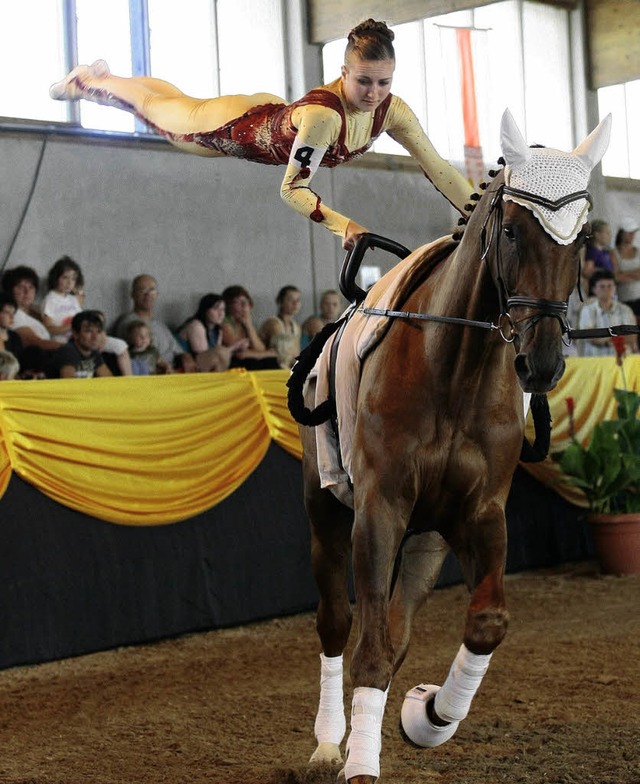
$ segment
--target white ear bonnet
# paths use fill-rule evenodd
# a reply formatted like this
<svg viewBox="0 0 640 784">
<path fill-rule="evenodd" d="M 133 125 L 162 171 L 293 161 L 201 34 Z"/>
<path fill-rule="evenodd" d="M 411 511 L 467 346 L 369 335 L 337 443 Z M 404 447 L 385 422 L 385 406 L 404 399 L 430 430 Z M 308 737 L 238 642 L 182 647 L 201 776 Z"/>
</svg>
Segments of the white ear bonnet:
<svg viewBox="0 0 640 784">
<path fill-rule="evenodd" d="M 559 244 L 568 245 L 574 241 L 586 221 L 591 206 L 586 191 L 592 169 L 596 166 L 606 151 L 610 138 L 611 115 L 606 117 L 572 153 L 548 148 L 531 148 L 527 146 L 508 108 L 502 117 L 501 128 L 501 148 L 506 162 L 505 171 L 505 185 L 517 193 L 504 192 L 504 201 L 512 201 L 528 209 L 533 213 L 547 233 Z M 555 203 L 550 205 L 539 203 L 528 197 L 538 197 L 543 201 Z M 563 202 L 564 198 L 579 193 L 579 198 Z"/>
</svg>

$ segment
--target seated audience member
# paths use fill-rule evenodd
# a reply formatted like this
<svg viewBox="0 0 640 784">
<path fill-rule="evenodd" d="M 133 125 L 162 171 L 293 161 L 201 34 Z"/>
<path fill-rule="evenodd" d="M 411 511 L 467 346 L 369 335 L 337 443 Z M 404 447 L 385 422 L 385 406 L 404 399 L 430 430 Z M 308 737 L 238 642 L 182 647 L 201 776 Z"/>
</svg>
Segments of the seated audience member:
<svg viewBox="0 0 640 784">
<path fill-rule="evenodd" d="M 15 315 L 17 308 L 16 304 L 12 296 L 4 292 L 0 292 L 0 350 L 9 352 L 17 358 L 22 354 L 22 342 L 18 333 L 13 330 Z"/>
<path fill-rule="evenodd" d="M 635 237 L 640 225 L 634 219 L 629 219 L 623 222 L 616 236 L 615 244 L 618 255 L 618 271 L 616 275 L 617 292 L 620 300 L 631 307 L 639 323 L 640 321 L 640 253 L 635 244 Z"/>
<path fill-rule="evenodd" d="M 319 305 L 319 314 L 311 316 L 305 320 L 302 326 L 301 347 L 305 348 L 311 341 L 323 328 L 327 324 L 336 320 L 343 309 L 343 302 L 341 296 L 337 290 L 333 289 L 329 289 L 322 293 Z"/>
<path fill-rule="evenodd" d="M 148 324 L 141 320 L 130 322 L 127 329 L 127 343 L 128 343 L 132 374 L 138 376 L 161 374 L 167 374 L 172 372 L 172 367 L 159 354 L 152 342 L 151 330 Z"/>
<path fill-rule="evenodd" d="M 83 287 L 84 283 L 82 272 L 78 264 L 70 257 L 65 255 L 56 261 L 49 271 L 47 282 L 48 290 L 42 302 L 42 320 L 53 339 L 61 343 L 66 343 L 71 336 L 70 324 L 74 315 L 82 310 L 81 304 L 74 292 L 77 287 Z"/>
<path fill-rule="evenodd" d="M 16 378 L 20 368 L 18 360 L 10 351 L 0 350 L 0 381 L 12 380 Z"/>
<path fill-rule="evenodd" d="M 128 376 L 132 375 L 132 370 L 127 341 L 107 334 L 106 329 L 106 318 L 104 313 L 98 309 L 96 311 L 102 320 L 103 326 L 103 331 L 99 348 L 104 360 L 112 374 L 116 376 Z"/>
<path fill-rule="evenodd" d="M 42 374 L 52 353 L 59 348 L 60 344 L 52 339 L 48 331 L 38 316 L 34 303 L 39 285 L 39 278 L 36 272 L 31 267 L 19 266 L 5 271 L 2 280 L 2 290 L 11 296 L 17 305 L 14 318 L 13 330 L 19 335 L 22 343 L 22 352 L 18 357 L 22 370 L 22 375 L 38 376 Z"/>
<path fill-rule="evenodd" d="M 279 368 L 276 349 L 267 348 L 259 336 L 253 324 L 252 315 L 253 301 L 247 290 L 243 286 L 235 285 L 225 289 L 222 295 L 224 299 L 226 308 L 226 316 L 222 326 L 223 346 L 232 347 L 240 341 L 247 340 L 249 344 L 244 348 L 237 350 L 231 361 L 231 367 L 243 367 L 248 370 L 275 369 Z"/>
<path fill-rule="evenodd" d="M 104 329 L 101 350 L 106 363 L 114 376 L 127 376 L 132 375 L 131 363 L 128 348 L 127 341 L 123 339 L 107 334 L 107 327 L 105 314 L 101 311 L 97 311 L 102 317 Z M 85 299 L 84 282 L 82 278 L 82 284 L 77 284 L 74 293 L 81 306 L 81 310 L 85 309 Z"/>
<path fill-rule="evenodd" d="M 596 269 L 604 269 L 616 274 L 618 267 L 618 259 L 616 250 L 611 247 L 612 234 L 609 223 L 603 220 L 596 219 L 591 222 L 591 234 L 586 244 L 585 257 L 582 274 L 589 281 Z M 587 293 L 592 297 L 593 293 L 590 289 Z"/>
<path fill-rule="evenodd" d="M 301 306 L 301 292 L 297 287 L 289 285 L 280 289 L 276 298 L 276 303 L 278 307 L 278 316 L 268 318 L 262 325 L 259 332 L 259 336 L 267 347 L 276 350 L 280 367 L 287 369 L 291 368 L 300 352 L 301 329 L 294 317 L 299 311 Z"/>
<path fill-rule="evenodd" d="M 153 316 L 158 294 L 157 281 L 152 275 L 142 274 L 135 277 L 132 283 L 131 295 L 134 307 L 131 312 L 120 317 L 116 325 L 116 332 L 118 336 L 126 340 L 128 324 L 133 321 L 142 320 L 149 325 L 153 338 L 153 343 L 162 358 L 172 367 L 179 367 L 185 372 L 196 372 L 198 368 L 196 362 L 189 352 L 184 352 L 167 325 Z"/>
<path fill-rule="evenodd" d="M 102 315 L 98 311 L 86 310 L 75 315 L 71 323 L 72 335 L 70 340 L 56 351 L 52 359 L 49 370 L 50 375 L 55 378 L 90 378 L 96 376 L 104 377 L 112 375 L 99 349 L 103 339 L 104 329 Z"/>
<path fill-rule="evenodd" d="M 590 280 L 590 287 L 593 291 L 595 297 L 583 305 L 580 311 L 579 329 L 605 328 L 623 324 L 635 324 L 635 317 L 631 308 L 616 299 L 616 286 L 613 272 L 599 268 L 593 274 Z M 580 355 L 586 357 L 611 356 L 616 354 L 611 338 L 606 337 L 583 339 L 577 342 Z M 625 341 L 628 351 L 637 352 L 638 344 L 636 335 L 625 336 Z"/>
<path fill-rule="evenodd" d="M 229 368 L 232 356 L 236 352 L 248 347 L 249 343 L 247 338 L 240 339 L 234 344 L 228 346 L 222 345 L 222 326 L 226 313 L 225 302 L 221 294 L 210 293 L 203 296 L 199 303 L 197 311 L 184 322 L 177 331 L 176 338 L 185 351 L 189 351 L 195 359 L 201 372 L 218 371 L 225 371 Z"/>
</svg>

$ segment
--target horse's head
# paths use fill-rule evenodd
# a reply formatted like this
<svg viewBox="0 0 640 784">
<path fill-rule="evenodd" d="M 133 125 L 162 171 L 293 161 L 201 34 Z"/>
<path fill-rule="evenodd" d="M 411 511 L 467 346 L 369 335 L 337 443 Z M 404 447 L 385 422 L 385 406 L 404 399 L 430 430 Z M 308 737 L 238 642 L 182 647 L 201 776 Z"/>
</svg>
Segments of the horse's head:
<svg viewBox="0 0 640 784">
<path fill-rule="evenodd" d="M 500 299 L 503 334 L 511 333 L 517 353 L 515 366 L 522 389 L 529 392 L 545 392 L 554 387 L 564 371 L 562 335 L 567 331 L 566 315 L 569 296 L 576 284 L 579 270 L 579 252 L 588 231 L 587 217 L 590 205 L 586 189 L 592 168 L 599 162 L 607 147 L 610 129 L 610 115 L 573 151 L 568 153 L 552 149 L 528 147 L 508 110 L 502 118 L 501 141 L 505 160 L 504 181 L 494 194 L 494 204 L 485 221 L 485 229 L 491 234 L 486 251 L 491 250 L 492 268 Z"/>
</svg>

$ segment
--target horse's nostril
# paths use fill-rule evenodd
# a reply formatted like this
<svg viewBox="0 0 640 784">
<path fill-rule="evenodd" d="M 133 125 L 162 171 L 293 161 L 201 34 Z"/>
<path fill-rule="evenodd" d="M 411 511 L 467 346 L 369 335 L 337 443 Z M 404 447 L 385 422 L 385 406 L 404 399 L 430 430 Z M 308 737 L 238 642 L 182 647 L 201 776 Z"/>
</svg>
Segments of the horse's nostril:
<svg viewBox="0 0 640 784">
<path fill-rule="evenodd" d="M 521 380 L 526 380 L 530 374 L 530 369 L 527 354 L 518 353 L 515 358 L 515 366 L 516 372 L 518 376 Z"/>
</svg>

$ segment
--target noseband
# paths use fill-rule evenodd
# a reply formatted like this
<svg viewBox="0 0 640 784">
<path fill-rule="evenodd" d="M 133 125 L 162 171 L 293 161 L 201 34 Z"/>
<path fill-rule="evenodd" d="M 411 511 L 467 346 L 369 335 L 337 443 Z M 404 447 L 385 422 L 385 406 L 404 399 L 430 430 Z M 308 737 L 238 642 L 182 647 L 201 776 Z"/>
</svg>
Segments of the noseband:
<svg viewBox="0 0 640 784">
<path fill-rule="evenodd" d="M 504 279 L 502 257 L 498 238 L 502 230 L 503 222 L 503 195 L 515 196 L 524 201 L 542 206 L 555 212 L 570 203 L 585 198 L 591 203 L 590 193 L 585 190 L 575 192 L 554 200 L 547 199 L 536 194 L 510 187 L 503 183 L 496 190 L 481 229 L 481 259 L 486 262 L 490 248 L 495 242 L 496 270 L 495 280 L 501 316 L 499 321 L 506 319 L 511 328 L 511 337 L 505 336 L 503 329 L 499 329 L 505 341 L 510 342 L 523 335 L 543 318 L 550 317 L 559 320 L 563 336 L 570 331 L 566 318 L 568 307 L 568 301 L 557 301 L 527 296 L 510 296 Z M 512 307 L 525 307 L 537 311 L 536 315 L 531 316 L 514 323 L 509 312 Z M 515 327 L 516 323 L 524 326 L 520 332 L 516 332 Z"/>
</svg>

